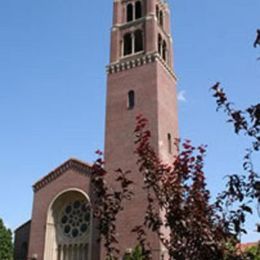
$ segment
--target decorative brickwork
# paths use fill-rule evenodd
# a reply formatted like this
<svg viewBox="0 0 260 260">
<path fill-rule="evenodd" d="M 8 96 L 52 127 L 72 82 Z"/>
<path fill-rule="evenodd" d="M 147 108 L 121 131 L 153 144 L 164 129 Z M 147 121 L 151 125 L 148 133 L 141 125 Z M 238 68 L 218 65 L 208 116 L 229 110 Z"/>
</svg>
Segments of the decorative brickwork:
<svg viewBox="0 0 260 260">
<path fill-rule="evenodd" d="M 114 171 L 119 168 L 126 170 L 131 170 L 131 177 L 135 184 L 134 189 L 134 198 L 124 206 L 124 210 L 118 217 L 117 221 L 118 239 L 120 243 L 121 257 L 123 257 L 125 252 L 136 246 L 136 237 L 130 230 L 143 222 L 146 204 L 146 195 L 142 189 L 143 177 L 139 174 L 134 151 L 135 147 L 133 131 L 136 123 L 135 119 L 138 114 L 143 114 L 149 121 L 149 127 L 152 133 L 151 144 L 161 159 L 170 163 L 176 151 L 169 142 L 178 137 L 178 118 L 177 114 L 176 81 L 173 65 L 172 39 L 170 29 L 170 15 L 169 8 L 165 1 L 155 0 L 114 0 L 114 14 L 111 32 L 111 40 L 110 63 L 107 67 L 107 92 L 106 115 L 105 150 L 105 166 L 108 173 L 107 181 L 113 188 L 115 184 Z M 91 206 L 93 195 L 91 180 L 92 169 L 90 165 L 76 159 L 70 159 L 33 185 L 34 199 L 31 222 L 17 231 L 16 244 L 18 248 L 22 240 L 29 241 L 28 254 L 28 259 L 47 260 L 104 260 L 104 248 L 100 245 L 97 224 L 93 219 L 91 209 L 83 214 L 84 209 L 77 211 L 78 206 L 87 205 Z M 157 235 L 148 232 L 148 238 L 153 250 L 153 259 L 158 260 L 162 257 L 163 249 Z M 69 209 L 71 205 L 75 205 L 75 212 L 70 213 Z M 163 214 L 158 208 L 158 214 Z M 69 213 L 65 214 L 66 208 Z"/>
<path fill-rule="evenodd" d="M 162 62 L 161 63 L 169 74 L 176 80 L 177 79 L 176 76 L 173 71 L 170 67 L 162 58 L 158 53 L 159 52 L 154 52 L 154 53 L 135 56 L 126 60 L 120 60 L 119 62 L 115 63 L 113 63 L 107 66 L 107 73 L 110 74 L 121 72 L 125 70 L 129 70 L 130 69 L 148 64 L 158 60 L 158 61 Z"/>
<path fill-rule="evenodd" d="M 113 173 L 115 169 L 131 170 L 131 178 L 135 184 L 133 191 L 135 195 L 132 201 L 124 205 L 124 210 L 117 219 L 118 238 L 120 242 L 121 258 L 127 250 L 136 247 L 136 236 L 130 231 L 136 226 L 143 223 L 146 204 L 146 195 L 142 188 L 143 178 L 138 171 L 135 154 L 134 136 L 133 132 L 136 124 L 135 117 L 140 114 L 144 115 L 149 121 L 149 127 L 152 133 L 151 144 L 162 160 L 170 163 L 176 151 L 173 145 L 169 146 L 169 136 L 172 141 L 178 138 L 178 128 L 176 82 L 176 78 L 173 67 L 172 39 L 170 29 L 169 9 L 165 1 L 152 0 L 146 1 L 141 1 L 142 17 L 128 21 L 133 16 L 126 17 L 129 4 L 135 5 L 136 0 L 123 1 L 123 0 L 114 1 L 114 16 L 111 34 L 111 48 L 110 63 L 107 67 L 108 78 L 107 83 L 105 154 L 105 168 L 110 173 L 107 178 L 112 187 L 115 183 Z M 164 251 L 157 236 L 149 232 L 148 236 L 153 252 L 153 259 L 160 260 Z M 135 33 L 138 29 L 142 31 L 143 43 L 143 50 L 136 53 L 136 38 Z M 100 259 L 104 259 L 104 254 L 102 250 Z M 131 107 L 129 100 L 129 93 L 131 93 Z M 158 214 L 162 214 L 158 208 Z"/>
<path fill-rule="evenodd" d="M 80 161 L 76 159 L 70 159 L 64 163 L 46 176 L 33 185 L 33 188 L 35 192 L 36 192 L 47 185 L 52 181 L 56 179 L 70 168 L 75 169 L 83 174 L 87 174 L 90 175 L 92 171 L 91 166 L 88 164 L 84 162 Z"/>
</svg>

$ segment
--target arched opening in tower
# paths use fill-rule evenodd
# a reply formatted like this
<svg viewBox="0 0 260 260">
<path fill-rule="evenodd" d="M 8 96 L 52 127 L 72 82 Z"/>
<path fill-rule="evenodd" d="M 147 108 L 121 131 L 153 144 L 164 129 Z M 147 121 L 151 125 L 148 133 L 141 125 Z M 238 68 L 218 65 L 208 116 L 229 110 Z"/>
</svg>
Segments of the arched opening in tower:
<svg viewBox="0 0 260 260">
<path fill-rule="evenodd" d="M 132 37 L 130 33 L 128 33 L 124 35 L 124 55 L 128 55 L 132 53 Z"/>
<path fill-rule="evenodd" d="M 133 21 L 133 6 L 131 3 L 127 5 L 127 22 Z"/>
<path fill-rule="evenodd" d="M 160 34 L 158 34 L 158 52 L 161 56 L 162 52 L 162 38 Z"/>
<path fill-rule="evenodd" d="M 160 15 L 159 7 L 160 6 L 156 5 L 156 16 L 159 21 L 159 13 Z"/>
<path fill-rule="evenodd" d="M 159 22 L 162 27 L 164 26 L 164 18 L 163 11 L 160 11 L 159 16 Z"/>
<path fill-rule="evenodd" d="M 165 41 L 163 41 L 162 56 L 164 61 L 167 61 L 167 46 Z"/>
<path fill-rule="evenodd" d="M 142 17 L 142 6 L 141 1 L 137 1 L 135 4 L 135 19 L 138 19 Z"/>
<path fill-rule="evenodd" d="M 137 32 L 136 30 L 134 34 L 135 40 L 135 52 L 139 52 L 143 50 L 143 32 L 141 30 L 137 30 Z"/>
</svg>

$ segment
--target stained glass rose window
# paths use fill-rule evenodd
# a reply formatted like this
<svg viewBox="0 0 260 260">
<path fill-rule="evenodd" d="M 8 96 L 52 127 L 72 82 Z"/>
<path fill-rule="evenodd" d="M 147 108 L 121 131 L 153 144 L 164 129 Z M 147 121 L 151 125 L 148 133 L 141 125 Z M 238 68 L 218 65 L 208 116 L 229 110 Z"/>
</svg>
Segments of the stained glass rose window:
<svg viewBox="0 0 260 260">
<path fill-rule="evenodd" d="M 90 205 L 85 201 L 76 200 L 76 201 L 70 203 L 65 206 L 62 211 L 60 215 L 60 223 L 61 229 L 64 235 L 69 238 L 77 238 L 83 236 L 86 232 L 87 234 L 90 224 Z"/>
</svg>

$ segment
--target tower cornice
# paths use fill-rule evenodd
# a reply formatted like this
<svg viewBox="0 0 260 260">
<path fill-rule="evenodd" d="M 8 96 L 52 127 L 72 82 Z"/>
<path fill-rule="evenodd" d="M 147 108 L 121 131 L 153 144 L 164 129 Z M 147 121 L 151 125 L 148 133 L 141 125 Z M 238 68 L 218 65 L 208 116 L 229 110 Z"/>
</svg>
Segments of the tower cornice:
<svg viewBox="0 0 260 260">
<path fill-rule="evenodd" d="M 158 53 L 159 52 L 152 52 L 154 53 L 150 53 L 138 55 L 132 55 L 132 56 L 112 63 L 107 66 L 107 73 L 109 74 L 113 74 L 124 71 L 128 70 L 145 65 L 157 61 L 159 61 L 164 68 L 170 76 L 174 78 L 174 80 L 178 80 L 175 74 L 169 65 L 162 58 Z"/>
</svg>

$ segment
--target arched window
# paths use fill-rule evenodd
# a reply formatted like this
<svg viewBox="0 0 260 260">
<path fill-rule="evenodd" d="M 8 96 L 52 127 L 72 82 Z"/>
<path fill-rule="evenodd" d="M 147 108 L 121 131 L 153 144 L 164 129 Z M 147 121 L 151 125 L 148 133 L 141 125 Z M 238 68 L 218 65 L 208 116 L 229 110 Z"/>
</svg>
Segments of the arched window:
<svg viewBox="0 0 260 260">
<path fill-rule="evenodd" d="M 141 30 L 137 30 L 137 32 L 136 30 L 134 34 L 135 40 L 135 52 L 139 52 L 143 50 L 143 34 Z"/>
<path fill-rule="evenodd" d="M 91 259 L 89 248 L 91 235 L 92 212 L 89 198 L 84 194 L 78 191 L 71 190 L 65 192 L 60 195 L 53 201 L 48 210 L 46 226 L 44 259 L 67 260 L 80 259 L 76 256 L 81 256 L 81 259 Z"/>
<path fill-rule="evenodd" d="M 161 56 L 162 50 L 162 38 L 160 34 L 158 34 L 158 52 Z"/>
<path fill-rule="evenodd" d="M 128 101 L 127 105 L 128 109 L 133 109 L 135 105 L 135 92 L 132 90 L 131 89 L 128 93 Z"/>
<path fill-rule="evenodd" d="M 133 6 L 131 3 L 127 5 L 127 22 L 133 21 Z"/>
<path fill-rule="evenodd" d="M 167 136 L 168 148 L 168 153 L 170 153 L 171 155 L 172 151 L 172 138 L 170 133 L 169 132 Z"/>
<path fill-rule="evenodd" d="M 132 53 L 132 37 L 130 33 L 128 33 L 124 35 L 124 55 L 128 55 Z"/>
<path fill-rule="evenodd" d="M 135 19 L 138 19 L 142 17 L 142 6 L 141 1 L 137 1 L 135 4 Z"/>
<path fill-rule="evenodd" d="M 156 5 L 156 16 L 158 20 L 159 18 L 159 13 L 160 13 L 158 5 Z"/>
<path fill-rule="evenodd" d="M 159 22 L 162 27 L 163 27 L 164 23 L 163 11 L 160 11 L 159 16 Z"/>
<path fill-rule="evenodd" d="M 165 41 L 163 41 L 162 52 L 162 56 L 164 61 L 168 60 L 167 59 L 167 46 Z"/>
</svg>

